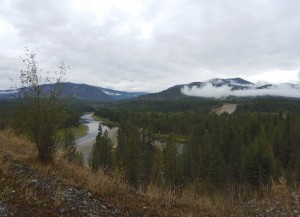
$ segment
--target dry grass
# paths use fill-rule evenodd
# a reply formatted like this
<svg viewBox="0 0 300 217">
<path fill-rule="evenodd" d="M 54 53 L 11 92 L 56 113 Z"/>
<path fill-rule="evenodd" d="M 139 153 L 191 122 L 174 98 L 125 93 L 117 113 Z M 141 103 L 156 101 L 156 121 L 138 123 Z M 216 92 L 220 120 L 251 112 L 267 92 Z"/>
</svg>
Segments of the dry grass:
<svg viewBox="0 0 300 217">
<path fill-rule="evenodd" d="M 70 184 L 74 184 L 79 185 L 88 189 L 89 190 L 102 196 L 119 195 L 125 195 L 128 191 L 129 187 L 123 179 L 123 178 L 119 173 L 115 172 L 110 175 L 108 175 L 105 171 L 100 169 L 97 173 L 92 172 L 89 168 L 85 168 L 80 165 L 73 164 L 66 161 L 61 157 L 65 155 L 61 152 L 58 153 L 51 168 L 56 168 L 60 171 L 59 175 L 63 177 L 65 180 L 70 182 Z"/>
<path fill-rule="evenodd" d="M 182 216 L 195 216 L 195 212 L 199 216 L 242 216 L 242 210 L 239 205 L 243 202 L 235 196 L 237 194 L 224 194 L 224 192 L 216 192 L 209 194 L 211 195 L 203 194 L 201 197 L 197 192 L 194 185 L 191 185 L 187 188 L 181 191 L 179 190 L 177 192 L 168 188 L 166 189 L 159 187 L 155 185 L 149 185 L 145 190 L 141 190 L 141 193 L 145 194 L 149 199 L 154 209 L 158 209 L 163 205 L 165 212 L 174 211 L 174 207 L 178 208 L 176 211 Z"/>
<path fill-rule="evenodd" d="M 55 208 L 59 208 L 62 204 L 63 198 L 63 193 L 61 189 L 59 188 L 58 187 L 55 193 L 54 200 L 54 206 Z"/>
<path fill-rule="evenodd" d="M 2 151 L 11 156 L 13 159 L 22 163 L 36 171 L 39 175 L 45 178 L 49 177 L 58 183 L 67 184 L 83 188 L 91 192 L 104 198 L 108 201 L 121 206 L 123 203 L 125 208 L 136 208 L 137 201 L 139 202 L 138 206 L 142 211 L 143 203 L 143 199 L 138 198 L 134 195 L 131 187 L 125 182 L 121 173 L 116 171 L 108 174 L 103 170 L 100 169 L 97 173 L 92 172 L 91 170 L 80 165 L 70 163 L 65 160 L 63 151 L 58 151 L 52 163 L 48 164 L 44 164 L 40 163 L 35 145 L 22 136 L 16 136 L 11 130 L 6 130 L 4 131 L 0 131 L 0 152 Z M 7 162 L 3 163 L 1 163 L 0 172 L 0 176 L 2 171 L 6 170 L 10 167 Z M 57 206 L 59 206 L 59 193 L 57 192 L 56 196 Z"/>
<path fill-rule="evenodd" d="M 38 154 L 37 151 L 36 147 L 29 141 L 23 137 L 17 136 L 10 130 L 6 130 L 4 131 L 0 131 L 0 144 L 1 150 L 3 150 L 8 154 L 12 156 L 17 160 L 21 161 L 25 161 L 27 162 L 33 159 L 37 159 Z"/>
<path fill-rule="evenodd" d="M 246 188 L 241 188 L 237 190 L 229 187 L 225 190 L 219 192 L 201 193 L 201 197 L 197 191 L 197 183 L 192 185 L 188 188 L 177 191 L 151 184 L 145 188 L 136 191 L 124 181 L 122 173 L 117 171 L 111 174 L 107 174 L 104 170 L 100 170 L 96 173 L 79 165 L 70 163 L 64 160 L 64 154 L 60 151 L 56 154 L 53 163 L 45 165 L 39 162 L 35 145 L 23 137 L 14 135 L 12 131 L 7 130 L 5 131 L 0 131 L 0 150 L 10 155 L 16 160 L 26 164 L 36 171 L 41 176 L 46 177 L 50 177 L 59 183 L 68 184 L 84 188 L 89 191 L 102 197 L 106 200 L 120 206 L 124 209 L 139 212 L 143 212 L 151 215 L 164 216 L 170 216 L 174 215 L 185 216 L 243 216 L 248 215 L 248 210 L 244 209 L 243 204 L 250 200 L 255 200 L 257 207 L 271 206 L 274 200 L 280 200 L 281 205 L 288 210 L 291 209 L 290 198 L 290 191 L 287 186 L 285 179 L 281 179 L 277 182 L 256 192 Z M 59 207 L 63 198 L 59 189 L 55 194 L 55 207 Z M 0 174 L 5 173 L 9 165 L 1 161 Z M 0 199 L 5 196 L 9 196 L 11 189 L 3 189 L 0 195 Z M 25 196 L 32 201 L 35 197 L 35 192 L 29 190 Z"/>
<path fill-rule="evenodd" d="M 74 184 L 87 188 L 87 189 L 100 195 L 106 196 L 114 194 L 122 194 L 127 193 L 129 187 L 120 175 L 119 173 L 115 173 L 108 175 L 103 171 L 105 170 L 100 170 L 96 173 L 94 173 L 90 170 L 79 165 L 73 164 L 68 162 L 63 158 L 64 154 L 61 150 L 55 155 L 54 161 L 50 164 L 45 165 L 40 163 L 37 156 L 38 156 L 37 151 L 34 144 L 22 137 L 14 135 L 12 131 L 7 130 L 5 131 L 0 131 L 0 150 L 4 151 L 10 155 L 16 160 L 21 162 L 26 163 L 31 166 L 36 170 L 37 170 L 44 176 L 49 176 L 57 179 L 62 180 L 67 183 Z"/>
</svg>

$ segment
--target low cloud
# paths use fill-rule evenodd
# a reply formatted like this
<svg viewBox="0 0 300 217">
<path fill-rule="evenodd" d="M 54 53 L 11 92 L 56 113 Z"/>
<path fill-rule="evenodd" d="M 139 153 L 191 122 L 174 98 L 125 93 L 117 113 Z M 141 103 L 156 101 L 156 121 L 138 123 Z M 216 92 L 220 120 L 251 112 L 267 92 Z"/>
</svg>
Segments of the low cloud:
<svg viewBox="0 0 300 217">
<path fill-rule="evenodd" d="M 191 87 L 185 86 L 181 89 L 182 93 L 188 96 L 193 96 L 211 98 L 225 98 L 229 96 L 243 97 L 260 96 L 274 96 L 287 97 L 300 98 L 300 85 L 281 84 L 277 85 L 273 85 L 263 89 L 257 89 L 258 85 L 249 86 L 249 89 L 239 90 L 233 90 L 229 85 L 224 85 L 220 87 L 216 87 L 209 83 L 201 87 L 195 86 Z"/>
</svg>

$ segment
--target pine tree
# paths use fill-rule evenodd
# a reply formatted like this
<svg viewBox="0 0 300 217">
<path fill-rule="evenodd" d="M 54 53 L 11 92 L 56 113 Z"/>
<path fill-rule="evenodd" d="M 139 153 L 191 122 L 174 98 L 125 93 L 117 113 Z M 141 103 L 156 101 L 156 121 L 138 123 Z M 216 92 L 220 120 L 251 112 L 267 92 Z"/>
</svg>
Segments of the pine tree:
<svg viewBox="0 0 300 217">
<path fill-rule="evenodd" d="M 187 179 L 194 179 L 200 175 L 200 165 L 199 167 L 200 159 L 200 151 L 202 143 L 202 139 L 203 129 L 202 125 L 197 125 L 193 127 L 191 135 L 189 144 L 185 144 L 184 147 L 184 167 L 185 175 Z"/>
<path fill-rule="evenodd" d="M 183 176 L 183 161 L 182 156 L 178 153 L 177 146 L 174 142 L 173 140 L 173 136 L 171 135 L 169 140 L 166 145 L 165 149 L 163 151 L 163 158 L 164 176 L 166 183 L 172 187 L 179 186 L 177 185 L 181 185 L 184 183 Z"/>
<path fill-rule="evenodd" d="M 93 147 L 91 154 L 91 161 L 90 159 L 91 166 L 94 171 L 98 170 L 100 167 L 104 168 L 108 168 L 112 167 L 112 143 L 109 138 L 107 130 L 106 130 L 103 135 L 104 136 L 97 135 L 96 142 Z"/>
<path fill-rule="evenodd" d="M 142 137 L 142 150 L 141 148 L 143 164 L 142 167 L 142 179 L 143 184 L 149 184 L 153 175 L 154 164 L 155 150 L 152 144 L 152 136 L 149 132 L 145 134 L 143 131 L 141 135 Z"/>
<path fill-rule="evenodd" d="M 232 150 L 230 154 L 230 160 L 227 168 L 229 181 L 232 182 L 241 183 L 243 178 L 243 159 L 245 146 L 240 134 L 240 132 L 237 132 L 233 135 L 235 136 L 231 139 L 233 140 Z"/>
<path fill-rule="evenodd" d="M 221 153 L 216 145 L 215 145 L 209 150 L 211 151 L 209 160 L 208 169 L 208 177 L 211 184 L 218 186 L 223 184 L 225 180 L 225 162 L 223 158 Z"/>
<path fill-rule="evenodd" d="M 125 131 L 124 125 L 125 124 L 121 123 L 118 132 L 118 145 L 115 151 L 115 159 L 117 167 L 121 168 L 122 166 L 123 168 L 123 162 L 125 162 L 125 155 L 126 145 L 128 141 L 128 136 Z"/>
<path fill-rule="evenodd" d="M 266 184 L 270 179 L 273 174 L 274 164 L 274 160 L 272 147 L 269 145 L 265 135 L 264 130 L 263 130 L 260 136 L 252 143 L 250 145 L 245 155 L 244 166 L 246 178 L 249 183 L 256 186 L 262 184 Z"/>
<path fill-rule="evenodd" d="M 103 133 L 102 126 L 101 122 L 100 124 L 99 122 L 98 128 L 98 132 L 97 136 L 100 136 L 101 137 Z"/>
<path fill-rule="evenodd" d="M 132 131 L 128 136 L 128 142 L 124 143 L 126 144 L 125 149 L 125 160 L 123 163 L 125 168 L 126 176 L 127 180 L 136 187 L 140 186 L 141 181 L 140 177 L 141 171 L 141 151 L 140 140 L 139 136 L 138 131 Z"/>
</svg>

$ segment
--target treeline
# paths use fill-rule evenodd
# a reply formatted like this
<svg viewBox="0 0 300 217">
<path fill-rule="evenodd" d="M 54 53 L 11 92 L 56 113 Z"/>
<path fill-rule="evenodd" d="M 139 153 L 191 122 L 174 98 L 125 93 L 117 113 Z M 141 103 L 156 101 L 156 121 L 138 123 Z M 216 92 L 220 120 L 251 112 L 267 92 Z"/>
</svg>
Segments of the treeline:
<svg viewBox="0 0 300 217">
<path fill-rule="evenodd" d="M 133 99 L 114 102 L 103 104 L 104 107 L 108 107 L 120 110 L 139 112 L 149 111 L 154 112 L 190 112 L 192 111 L 197 112 L 206 113 L 210 111 L 212 107 L 220 106 L 224 103 L 233 103 L 238 104 L 238 112 L 244 113 L 247 112 L 272 112 L 287 111 L 296 113 L 300 114 L 300 99 L 294 98 L 288 98 L 271 96 L 251 97 L 234 97 L 232 96 L 220 99 L 210 98 L 192 97 L 188 97 L 184 96 L 177 98 L 152 98 L 151 95 L 144 96 Z"/>
<path fill-rule="evenodd" d="M 298 134 L 298 130 L 300 126 L 300 116 L 292 113 L 279 113 L 277 114 L 263 114 L 221 115 L 222 116 L 211 115 L 198 124 L 193 126 L 192 129 L 189 143 L 184 146 L 183 162 L 185 166 L 183 170 L 184 176 L 190 180 L 194 180 L 198 178 L 207 179 L 211 184 L 218 185 L 225 183 L 248 183 L 255 185 L 268 183 L 271 177 L 277 178 L 283 175 L 292 175 L 297 179 L 300 174 L 299 166 L 300 160 L 300 138 Z M 289 171 L 293 171 L 293 174 L 285 174 Z"/>
<path fill-rule="evenodd" d="M 300 114 L 300 99 L 292 98 L 269 97 L 256 97 L 254 98 L 241 98 L 238 100 L 239 104 L 238 109 L 237 107 L 237 112 L 241 113 L 250 112 L 274 112 L 287 111 Z"/>
<path fill-rule="evenodd" d="M 17 101 L 9 100 L 1 100 L 0 103 L 0 130 L 2 130 L 8 127 L 14 118 L 18 107 L 18 104 L 15 102 Z"/>
<path fill-rule="evenodd" d="M 224 115 L 188 113 L 145 113 L 102 110 L 95 113 L 104 115 L 120 123 L 118 146 L 108 152 L 98 152 L 98 157 L 103 153 L 110 154 L 111 163 L 110 168 L 120 168 L 124 170 L 128 181 L 136 186 L 154 183 L 174 186 L 184 186 L 190 183 L 205 183 L 210 186 L 222 186 L 226 184 L 249 184 L 255 186 L 268 183 L 271 178 L 275 179 L 283 175 L 298 180 L 300 176 L 300 138 L 299 134 L 300 124 L 300 115 L 293 113 L 285 113 L 281 112 L 272 114 L 262 113 L 250 113 L 231 115 Z M 154 146 L 155 134 L 163 132 L 169 135 L 166 144 L 158 148 Z M 179 134 L 188 138 L 187 142 L 180 144 L 173 139 Z"/>
<path fill-rule="evenodd" d="M 126 100 L 106 105 L 112 108 L 116 108 L 119 110 L 127 110 L 139 112 L 147 111 L 158 112 L 173 112 L 192 111 L 196 111 L 206 113 L 210 111 L 211 107 L 222 104 L 223 100 L 203 98 L 199 99 L 198 97 L 184 97 L 176 99 L 169 99 L 165 98 L 161 99 L 149 99 L 145 96 L 134 99 Z M 228 102 L 231 102 L 231 100 L 224 100 Z"/>
</svg>

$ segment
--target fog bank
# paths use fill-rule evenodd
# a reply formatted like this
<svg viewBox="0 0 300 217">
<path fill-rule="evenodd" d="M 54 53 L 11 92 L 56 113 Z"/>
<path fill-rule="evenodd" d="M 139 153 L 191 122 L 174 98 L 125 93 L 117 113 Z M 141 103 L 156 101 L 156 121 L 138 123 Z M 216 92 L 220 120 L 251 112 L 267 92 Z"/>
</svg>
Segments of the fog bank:
<svg viewBox="0 0 300 217">
<path fill-rule="evenodd" d="M 191 96 L 203 97 L 212 98 L 225 98 L 229 96 L 243 97 L 260 96 L 272 96 L 287 97 L 300 98 L 300 84 L 285 84 L 271 85 L 268 87 L 261 89 L 256 89 L 259 87 L 256 85 L 248 85 L 248 89 L 238 90 L 232 90 L 232 87 L 225 85 L 218 87 L 213 86 L 210 82 L 200 87 L 196 86 L 191 87 L 185 86 L 180 90 L 184 95 Z"/>
</svg>

